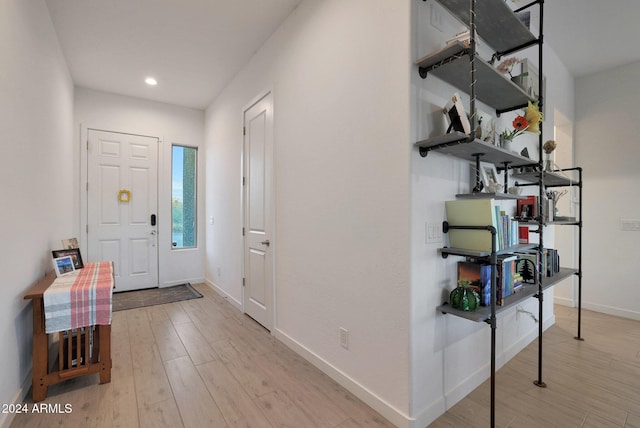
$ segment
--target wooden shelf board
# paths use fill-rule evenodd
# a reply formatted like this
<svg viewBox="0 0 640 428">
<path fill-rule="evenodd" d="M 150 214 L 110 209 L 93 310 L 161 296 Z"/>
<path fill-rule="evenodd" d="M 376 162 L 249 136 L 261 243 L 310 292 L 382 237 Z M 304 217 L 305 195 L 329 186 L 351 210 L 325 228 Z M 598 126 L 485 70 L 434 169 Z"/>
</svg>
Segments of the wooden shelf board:
<svg viewBox="0 0 640 428">
<path fill-rule="evenodd" d="M 491 193 L 479 192 L 481 193 L 461 194 L 457 194 L 455 198 L 462 199 L 485 199 L 508 200 L 524 200 L 528 197 L 525 196 L 499 192 L 495 193 Z"/>
<path fill-rule="evenodd" d="M 472 250 L 460 248 L 442 248 L 438 250 L 443 254 L 479 258 L 483 258 L 490 257 L 491 253 L 490 251 L 482 251 Z M 522 245 L 513 246 L 503 250 L 497 251 L 496 254 L 507 254 L 517 252 L 523 252 L 530 251 L 536 248 L 538 244 L 528 244 Z"/>
<path fill-rule="evenodd" d="M 505 150 L 490 143 L 477 139 L 468 142 L 468 138 L 465 134 L 458 132 L 442 135 L 415 142 L 415 146 L 423 148 L 431 149 L 463 159 L 475 162 L 477 154 L 480 154 L 480 161 L 492 163 L 497 166 L 501 166 L 507 163 L 511 167 L 519 167 L 532 165 L 533 161 L 515 152 Z M 444 146 L 440 145 L 447 144 Z"/>
<path fill-rule="evenodd" d="M 491 310 L 490 306 L 480 306 L 477 310 L 472 312 L 459 310 L 452 307 L 446 303 L 435 308 L 440 312 L 463 318 L 476 322 L 483 322 L 489 320 L 491 316 Z M 503 305 L 496 305 L 496 316 L 502 312 L 535 295 L 538 291 L 538 286 L 535 284 L 525 284 L 520 291 L 504 299 Z M 542 289 L 545 290 L 550 287 L 571 276 L 576 274 L 577 270 L 569 268 L 561 268 L 559 272 L 552 277 L 547 277 L 543 278 L 543 282 Z"/>
<path fill-rule="evenodd" d="M 579 184 L 577 180 L 573 180 L 556 172 L 544 172 L 544 180 L 545 186 L 570 186 Z M 510 175 L 514 180 L 519 181 L 521 180 L 526 182 L 535 183 L 539 181 L 539 173 L 534 171 L 535 172 L 515 172 Z"/>
<path fill-rule="evenodd" d="M 529 101 L 533 102 L 534 98 L 528 95 L 525 91 L 499 72 L 495 67 L 476 54 L 476 80 L 483 83 L 476 85 L 476 98 L 499 111 L 509 111 L 524 105 Z M 464 55 L 466 49 L 461 43 L 455 43 L 426 56 L 417 61 L 418 66 L 424 68 L 436 66 L 428 72 L 466 93 L 470 93 L 470 61 L 468 57 L 463 57 L 450 61 L 441 63 L 449 55 Z"/>
<path fill-rule="evenodd" d="M 536 38 L 517 17 L 511 9 L 507 6 L 503 0 L 484 0 L 476 2 L 476 27 L 478 35 L 491 47 L 497 51 L 503 52 L 536 40 Z M 468 0 L 437 0 L 443 7 L 451 12 L 451 14 L 468 27 L 470 24 L 470 9 Z"/>
</svg>

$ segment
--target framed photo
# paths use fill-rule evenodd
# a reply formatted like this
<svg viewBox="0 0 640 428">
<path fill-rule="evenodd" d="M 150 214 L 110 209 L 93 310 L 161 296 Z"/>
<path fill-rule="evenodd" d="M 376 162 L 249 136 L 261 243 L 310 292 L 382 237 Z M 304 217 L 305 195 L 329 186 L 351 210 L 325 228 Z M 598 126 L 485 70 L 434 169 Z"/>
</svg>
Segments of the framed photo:
<svg viewBox="0 0 640 428">
<path fill-rule="evenodd" d="M 74 249 L 79 248 L 79 246 L 77 238 L 70 238 L 68 239 L 63 239 L 62 242 L 62 247 L 65 249 Z"/>
<path fill-rule="evenodd" d="M 63 257 L 53 258 L 53 262 L 57 278 L 74 273 L 75 271 L 74 265 L 71 256 L 65 256 Z"/>
<path fill-rule="evenodd" d="M 489 163 L 485 162 L 480 162 L 480 176 L 483 183 L 485 189 L 490 189 L 502 186 L 501 185 L 499 180 L 497 170 L 494 164 Z"/>
<path fill-rule="evenodd" d="M 545 90 L 546 80 L 543 75 L 543 86 L 541 91 L 539 85 L 539 73 L 538 68 L 533 65 L 529 59 L 523 59 L 521 64 L 522 70 L 522 74 L 526 74 L 526 81 L 524 89 L 527 94 L 531 96 L 535 99 L 538 99 L 542 94 L 543 100 L 545 95 Z"/>
<path fill-rule="evenodd" d="M 444 108 L 443 111 L 447 117 L 450 125 L 446 133 L 448 133 L 452 130 L 461 132 L 467 135 L 471 134 L 471 126 L 463 106 L 462 101 L 458 93 L 454 93 L 451 99 Z"/>
<path fill-rule="evenodd" d="M 74 269 L 80 269 L 84 267 L 79 248 L 74 249 L 54 250 L 52 253 L 53 258 L 58 258 L 67 256 L 71 257 L 72 261 L 73 261 Z"/>
</svg>

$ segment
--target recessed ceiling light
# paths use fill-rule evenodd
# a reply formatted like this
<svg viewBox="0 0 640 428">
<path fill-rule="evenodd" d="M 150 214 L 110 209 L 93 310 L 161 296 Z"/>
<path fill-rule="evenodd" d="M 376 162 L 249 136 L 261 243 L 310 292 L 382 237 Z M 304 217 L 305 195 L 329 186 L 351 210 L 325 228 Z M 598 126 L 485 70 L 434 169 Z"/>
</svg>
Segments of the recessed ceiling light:
<svg viewBox="0 0 640 428">
<path fill-rule="evenodd" d="M 150 86 L 154 86 L 158 83 L 156 79 L 152 77 L 148 77 L 145 79 L 145 83 Z"/>
</svg>

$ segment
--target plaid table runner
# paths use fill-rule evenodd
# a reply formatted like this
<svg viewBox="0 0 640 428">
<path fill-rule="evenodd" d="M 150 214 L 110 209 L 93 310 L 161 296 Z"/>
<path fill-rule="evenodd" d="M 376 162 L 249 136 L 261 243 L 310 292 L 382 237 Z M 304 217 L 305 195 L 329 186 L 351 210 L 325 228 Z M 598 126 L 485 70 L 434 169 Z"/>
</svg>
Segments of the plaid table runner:
<svg viewBox="0 0 640 428">
<path fill-rule="evenodd" d="M 113 262 L 97 262 L 95 263 L 85 263 L 84 268 L 78 270 L 73 274 L 55 279 L 52 285 L 45 291 L 43 296 L 45 317 L 46 333 L 51 333 L 95 325 L 111 325 L 112 291 L 114 283 L 113 274 Z"/>
</svg>

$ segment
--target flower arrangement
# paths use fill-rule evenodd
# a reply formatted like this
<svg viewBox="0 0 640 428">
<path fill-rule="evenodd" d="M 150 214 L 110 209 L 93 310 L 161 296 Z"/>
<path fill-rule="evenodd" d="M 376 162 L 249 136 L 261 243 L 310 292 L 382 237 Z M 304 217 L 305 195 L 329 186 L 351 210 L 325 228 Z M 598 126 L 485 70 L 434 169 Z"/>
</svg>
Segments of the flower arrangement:
<svg viewBox="0 0 640 428">
<path fill-rule="evenodd" d="M 504 74 L 508 74 L 512 78 L 514 77 L 511 73 L 516 65 L 521 63 L 522 61 L 521 59 L 514 57 L 510 57 L 501 62 L 497 67 L 497 69 L 500 73 Z"/>
<path fill-rule="evenodd" d="M 549 140 L 545 142 L 543 146 L 543 149 L 546 154 L 550 154 L 554 151 L 557 146 L 556 142 L 553 140 Z"/>
<path fill-rule="evenodd" d="M 538 100 L 533 103 L 529 101 L 528 106 L 524 109 L 525 117 L 529 123 L 528 132 L 539 134 L 540 132 L 539 125 L 544 119 L 543 113 L 539 109 Z"/>
<path fill-rule="evenodd" d="M 540 111 L 538 105 L 537 101 L 533 103 L 529 102 L 527 107 L 524 110 L 524 115 L 518 115 L 512 123 L 513 129 L 511 130 L 504 130 L 499 136 L 504 140 L 512 141 L 516 137 L 520 135 L 526 131 L 531 133 L 538 134 L 540 133 L 539 125 L 543 119 L 543 115 Z"/>
<path fill-rule="evenodd" d="M 504 140 L 512 141 L 516 137 L 520 135 L 526 131 L 530 125 L 525 116 L 518 115 L 512 123 L 514 129 L 509 131 L 505 129 L 499 136 Z"/>
</svg>

